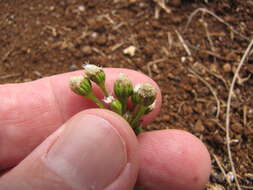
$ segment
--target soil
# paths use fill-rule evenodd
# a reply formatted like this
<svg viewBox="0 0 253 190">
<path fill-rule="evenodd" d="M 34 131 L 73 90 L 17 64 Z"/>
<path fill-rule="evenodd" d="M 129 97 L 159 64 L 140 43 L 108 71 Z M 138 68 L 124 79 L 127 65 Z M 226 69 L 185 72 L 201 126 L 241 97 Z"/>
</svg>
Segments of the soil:
<svg viewBox="0 0 253 190">
<path fill-rule="evenodd" d="M 19 1 L 0 0 L 0 83 L 19 82 L 25 82 L 52 75 L 80 69 L 82 64 L 87 61 L 105 67 L 120 67 L 138 70 L 150 76 L 159 84 L 163 94 L 163 104 L 161 113 L 147 129 L 168 129 L 175 128 L 189 131 L 200 138 L 207 146 L 212 157 L 213 170 L 207 189 L 236 189 L 235 183 L 227 153 L 225 128 L 227 101 L 229 93 L 229 88 L 236 69 L 253 35 L 253 4 L 252 0 L 199 1 L 173 0 L 166 2 L 166 9 L 159 9 L 158 3 L 162 0 L 114 0 L 110 1 L 102 0 L 47 0 Z M 253 75 L 253 52 L 251 51 L 237 78 L 232 98 L 230 120 L 231 120 L 230 131 L 232 155 L 240 185 L 242 189 L 253 189 Z M 189 20 L 192 13 L 199 8 L 206 8 L 211 11 L 211 14 L 199 11 Z M 132 45 L 136 51 L 131 54 L 125 54 L 124 50 Z M 220 110 L 219 110 L 216 102 L 220 102 Z M 221 167 L 225 172 L 221 172 Z"/>
</svg>

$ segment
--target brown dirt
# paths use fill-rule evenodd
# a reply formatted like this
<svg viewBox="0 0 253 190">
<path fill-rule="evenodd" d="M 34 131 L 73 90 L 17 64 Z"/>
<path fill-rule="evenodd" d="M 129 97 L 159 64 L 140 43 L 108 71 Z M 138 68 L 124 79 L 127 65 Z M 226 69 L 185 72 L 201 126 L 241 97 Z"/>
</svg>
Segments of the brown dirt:
<svg viewBox="0 0 253 190">
<path fill-rule="evenodd" d="M 149 0 L 116 0 L 112 1 L 98 0 L 89 1 L 85 0 L 46 0 L 42 1 L 36 0 L 31 1 L 23 0 L 16 1 L 0 0 L 0 83 L 31 81 L 41 77 L 75 70 L 80 68 L 85 61 L 103 66 L 120 67 L 135 69 L 147 74 L 159 83 L 163 93 L 163 105 L 161 113 L 153 124 L 147 128 L 152 129 L 159 129 L 176 128 L 190 131 L 206 143 L 212 156 L 213 164 L 213 169 L 207 189 L 236 189 L 234 181 L 229 185 L 214 157 L 219 160 L 221 166 L 228 174 L 232 169 L 227 155 L 225 131 L 226 104 L 228 96 L 228 92 L 235 70 L 253 35 L 253 4 L 251 0 L 210 1 L 206 3 L 202 1 L 183 1 L 177 0 L 171 1 L 166 5 L 172 10 L 171 15 L 161 9 L 158 20 L 154 17 L 157 2 Z M 253 85 L 253 56 L 250 55 L 240 73 L 240 78 L 246 80 L 237 80 L 231 106 L 231 123 L 230 130 L 232 154 L 238 176 L 242 189 L 252 189 L 253 183 L 253 103 L 252 99 Z M 227 26 L 209 14 L 204 14 L 200 12 L 195 15 L 186 31 L 184 29 L 191 13 L 198 8 L 207 8 L 215 13 L 234 29 Z M 134 56 L 124 55 L 123 50 L 131 45 L 135 46 L 137 50 Z M 217 108 L 216 101 L 210 89 L 210 85 L 216 94 L 221 105 L 220 115 L 216 118 Z M 178 37 L 176 30 L 181 35 L 192 55 L 188 55 Z M 191 68 L 201 79 L 192 73 Z M 236 34 L 233 29 L 238 31 L 240 35 Z"/>
</svg>

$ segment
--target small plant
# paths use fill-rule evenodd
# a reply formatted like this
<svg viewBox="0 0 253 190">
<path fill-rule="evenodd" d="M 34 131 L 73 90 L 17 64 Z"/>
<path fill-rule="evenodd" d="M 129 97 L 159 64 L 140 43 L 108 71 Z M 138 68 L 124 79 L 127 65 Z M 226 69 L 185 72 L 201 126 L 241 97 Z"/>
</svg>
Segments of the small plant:
<svg viewBox="0 0 253 190">
<path fill-rule="evenodd" d="M 92 101 L 100 108 L 109 109 L 120 115 L 130 124 L 137 135 L 142 131 L 141 122 L 142 117 L 150 112 L 154 109 L 155 105 L 156 94 L 156 90 L 153 85 L 149 83 L 139 84 L 134 87 L 132 83 L 124 73 L 120 73 L 118 79 L 114 83 L 113 89 L 113 93 L 108 90 L 105 85 L 106 75 L 102 68 L 95 65 L 89 64 L 83 65 L 84 71 L 83 75 L 78 76 L 74 76 L 70 78 L 70 87 L 73 92 L 88 99 Z M 102 101 L 95 96 L 92 86 L 95 83 L 102 91 L 104 95 L 104 99 Z"/>
</svg>

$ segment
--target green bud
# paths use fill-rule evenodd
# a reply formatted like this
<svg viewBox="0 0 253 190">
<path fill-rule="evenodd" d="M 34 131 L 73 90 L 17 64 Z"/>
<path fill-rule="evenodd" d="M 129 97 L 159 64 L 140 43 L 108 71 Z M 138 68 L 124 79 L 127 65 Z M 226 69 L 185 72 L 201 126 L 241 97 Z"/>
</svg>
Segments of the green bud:
<svg viewBox="0 0 253 190">
<path fill-rule="evenodd" d="M 117 98 L 116 100 L 113 96 L 110 96 L 106 97 L 103 101 L 110 106 L 111 110 L 119 114 L 120 115 L 122 115 L 122 108 L 123 108 L 121 103 Z"/>
<path fill-rule="evenodd" d="M 122 115 L 122 105 L 120 101 L 116 99 L 110 104 L 110 108 L 113 109 L 111 110 L 119 114 L 120 115 Z"/>
<path fill-rule="evenodd" d="M 70 78 L 70 86 L 71 90 L 77 94 L 82 96 L 86 96 L 90 94 L 92 91 L 92 86 L 90 81 L 85 75 L 81 75 L 79 76 L 74 76 Z"/>
<path fill-rule="evenodd" d="M 132 82 L 128 79 L 126 75 L 122 73 L 120 73 L 118 79 L 115 81 L 114 86 L 114 92 L 117 97 L 117 98 L 122 99 L 126 99 L 133 94 L 133 87 Z"/>
<path fill-rule="evenodd" d="M 155 101 L 156 95 L 156 91 L 154 87 L 149 83 L 145 83 L 141 85 L 139 84 L 134 87 L 134 91 L 132 97 L 132 102 L 135 104 L 140 104 L 145 106 L 149 106 Z"/>
<path fill-rule="evenodd" d="M 89 78 L 90 80 L 94 82 L 98 85 L 104 84 L 105 82 L 105 74 L 103 70 L 99 67 L 95 65 L 91 64 L 87 64 L 83 66 L 84 69 L 86 74 Z"/>
</svg>

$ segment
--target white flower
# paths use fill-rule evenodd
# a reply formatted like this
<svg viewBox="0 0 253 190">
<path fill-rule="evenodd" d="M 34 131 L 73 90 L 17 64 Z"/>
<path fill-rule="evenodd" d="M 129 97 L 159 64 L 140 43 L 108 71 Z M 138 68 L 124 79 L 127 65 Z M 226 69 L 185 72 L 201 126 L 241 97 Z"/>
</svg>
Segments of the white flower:
<svg viewBox="0 0 253 190">
<path fill-rule="evenodd" d="M 87 65 L 83 65 L 84 70 L 85 70 L 88 77 L 97 75 L 99 73 L 104 71 L 101 70 L 103 69 L 95 65 L 91 64 L 85 64 Z"/>
<path fill-rule="evenodd" d="M 137 84 L 134 88 L 134 93 L 132 97 L 132 101 L 136 104 L 142 104 L 146 106 L 150 106 L 155 100 L 156 96 L 156 90 L 152 84 L 148 83 L 141 84 L 143 85 Z"/>
<path fill-rule="evenodd" d="M 87 77 L 86 75 L 81 75 L 77 76 L 74 76 L 70 78 L 70 80 L 69 84 L 72 91 L 80 95 L 85 96 L 89 94 L 92 90 L 91 82 L 90 81 Z"/>
<path fill-rule="evenodd" d="M 73 76 L 71 77 L 69 82 L 70 86 L 70 87 L 74 92 L 75 90 L 80 88 L 80 85 L 84 78 L 84 76 L 80 75 L 78 76 Z"/>
<path fill-rule="evenodd" d="M 134 92 L 138 92 L 138 91 L 142 85 L 140 84 L 138 84 L 134 86 Z"/>
<path fill-rule="evenodd" d="M 104 98 L 103 100 L 106 104 L 110 104 L 116 99 L 114 97 L 110 95 L 110 96 Z"/>
</svg>

